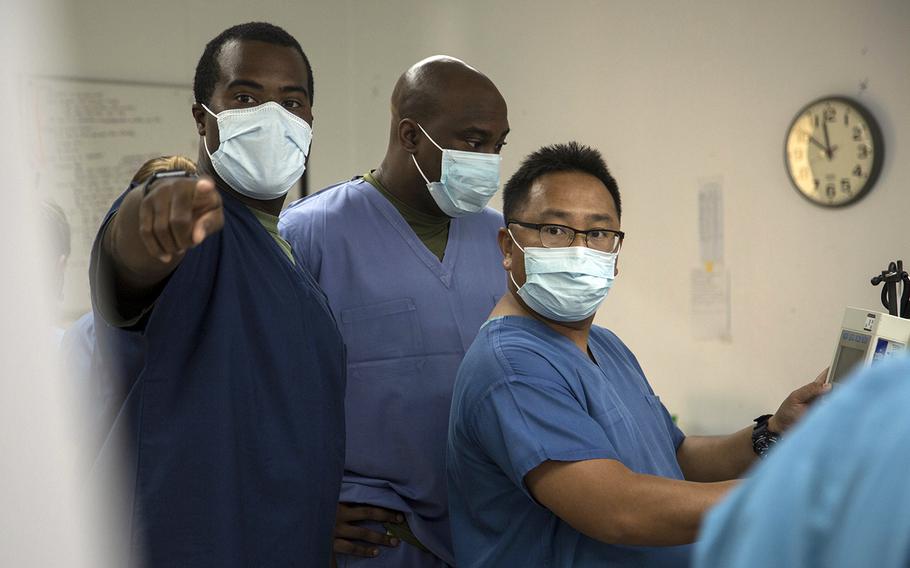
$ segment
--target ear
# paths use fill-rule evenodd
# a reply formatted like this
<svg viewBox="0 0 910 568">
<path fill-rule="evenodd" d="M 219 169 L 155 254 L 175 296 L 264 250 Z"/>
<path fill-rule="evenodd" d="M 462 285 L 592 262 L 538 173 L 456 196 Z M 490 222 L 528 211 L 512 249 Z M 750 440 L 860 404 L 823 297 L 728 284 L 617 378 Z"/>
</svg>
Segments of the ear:
<svg viewBox="0 0 910 568">
<path fill-rule="evenodd" d="M 408 118 L 406 118 L 399 121 L 397 130 L 398 142 L 405 151 L 411 154 L 416 154 L 418 141 L 421 134 L 420 130 L 415 121 Z"/>
<path fill-rule="evenodd" d="M 618 277 L 619 271 L 619 263 L 620 259 L 618 255 L 614 264 L 614 278 Z"/>
<path fill-rule="evenodd" d="M 193 103 L 191 110 L 197 129 L 197 133 L 201 136 L 205 136 L 206 133 L 205 122 L 208 112 L 198 103 Z"/>
<path fill-rule="evenodd" d="M 503 267 L 506 271 L 511 271 L 512 263 L 512 248 L 514 245 L 513 241 L 506 228 L 500 228 L 497 236 L 500 249 L 503 255 L 503 259 L 502 263 Z"/>
</svg>

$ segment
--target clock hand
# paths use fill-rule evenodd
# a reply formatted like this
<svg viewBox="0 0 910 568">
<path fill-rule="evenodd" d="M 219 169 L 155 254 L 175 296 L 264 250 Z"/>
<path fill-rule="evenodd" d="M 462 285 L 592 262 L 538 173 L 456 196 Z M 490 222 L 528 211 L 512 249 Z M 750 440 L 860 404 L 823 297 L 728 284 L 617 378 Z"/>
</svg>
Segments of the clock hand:
<svg viewBox="0 0 910 568">
<path fill-rule="evenodd" d="M 826 146 L 822 144 L 816 139 L 812 136 L 807 134 L 808 138 L 810 142 L 811 142 L 826 152 L 827 152 L 827 150 Z"/>
<path fill-rule="evenodd" d="M 823 120 L 823 129 L 825 137 L 825 147 L 826 155 L 829 161 L 831 160 L 832 156 L 831 154 L 832 152 L 830 145 L 829 132 L 828 134 L 827 120 Z"/>
</svg>

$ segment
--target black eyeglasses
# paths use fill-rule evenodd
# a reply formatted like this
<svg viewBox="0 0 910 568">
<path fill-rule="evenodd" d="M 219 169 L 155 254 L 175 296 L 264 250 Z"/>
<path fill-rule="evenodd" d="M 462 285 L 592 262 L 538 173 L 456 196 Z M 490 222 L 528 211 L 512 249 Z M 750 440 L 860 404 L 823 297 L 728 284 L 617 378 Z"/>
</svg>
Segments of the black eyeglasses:
<svg viewBox="0 0 910 568">
<path fill-rule="evenodd" d="M 583 235 L 585 245 L 589 248 L 603 252 L 619 253 L 625 234 L 621 231 L 597 228 L 583 231 L 567 226 L 555 224 L 539 224 L 522 222 L 515 220 L 509 220 L 507 224 L 514 224 L 524 227 L 538 230 L 542 247 L 548 248 L 558 248 L 571 246 L 574 242 L 577 235 Z"/>
</svg>

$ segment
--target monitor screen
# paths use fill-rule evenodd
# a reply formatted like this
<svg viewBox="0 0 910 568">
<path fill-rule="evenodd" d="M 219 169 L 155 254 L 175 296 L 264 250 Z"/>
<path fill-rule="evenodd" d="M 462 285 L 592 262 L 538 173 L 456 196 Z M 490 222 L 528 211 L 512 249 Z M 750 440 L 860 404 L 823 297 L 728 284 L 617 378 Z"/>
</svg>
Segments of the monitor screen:
<svg viewBox="0 0 910 568">
<path fill-rule="evenodd" d="M 835 368 L 830 382 L 839 382 L 854 369 L 857 365 L 863 361 L 865 354 L 865 349 L 858 348 L 841 344 L 836 359 Z"/>
</svg>

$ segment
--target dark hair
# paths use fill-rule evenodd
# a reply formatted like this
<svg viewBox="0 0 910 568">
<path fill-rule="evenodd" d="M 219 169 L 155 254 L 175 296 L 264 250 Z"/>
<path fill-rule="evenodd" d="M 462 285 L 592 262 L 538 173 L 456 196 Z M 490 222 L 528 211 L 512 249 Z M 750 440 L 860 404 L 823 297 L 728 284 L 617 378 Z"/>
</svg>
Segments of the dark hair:
<svg viewBox="0 0 910 568">
<path fill-rule="evenodd" d="M 616 206 L 617 215 L 621 216 L 621 201 L 618 187 L 599 151 L 593 148 L 572 141 L 565 144 L 556 144 L 543 147 L 526 157 L 518 169 L 507 182 L 503 191 L 503 213 L 506 223 L 512 219 L 512 215 L 525 204 L 531 184 L 543 175 L 558 172 L 579 172 L 588 174 L 600 180 L 610 193 Z"/>
<path fill-rule="evenodd" d="M 282 28 L 268 23 L 260 22 L 251 22 L 234 26 L 222 32 L 208 43 L 197 65 L 194 78 L 194 94 L 196 102 L 208 104 L 219 76 L 218 55 L 224 44 L 231 40 L 252 41 L 258 41 L 281 46 L 294 48 L 303 58 L 308 75 L 307 87 L 312 105 L 314 96 L 313 72 L 309 61 L 297 40 Z"/>
</svg>

